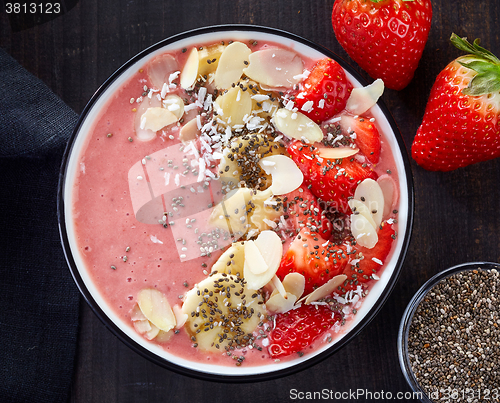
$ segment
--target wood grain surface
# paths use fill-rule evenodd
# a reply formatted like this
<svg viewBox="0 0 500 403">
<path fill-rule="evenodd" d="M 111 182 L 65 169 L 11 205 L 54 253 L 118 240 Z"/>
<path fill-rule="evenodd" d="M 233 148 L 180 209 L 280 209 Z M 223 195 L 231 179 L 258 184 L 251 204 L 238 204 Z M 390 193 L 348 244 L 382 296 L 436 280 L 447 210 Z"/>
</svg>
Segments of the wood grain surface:
<svg viewBox="0 0 500 403">
<path fill-rule="evenodd" d="M 202 401 L 279 402 L 291 400 L 290 390 L 309 391 L 333 390 L 343 392 L 361 390 L 396 393 L 410 391 L 399 367 L 396 345 L 398 329 L 403 311 L 416 290 L 432 275 L 450 266 L 469 261 L 500 261 L 500 159 L 445 173 L 426 172 L 412 161 L 415 188 L 415 217 L 413 234 L 408 254 L 399 280 L 383 309 L 358 337 L 337 353 L 312 368 L 284 378 L 253 384 L 227 385 L 193 379 L 155 365 L 131 350 L 120 341 L 99 321 L 86 304 L 82 304 L 78 351 L 71 397 L 71 402 L 198 402 Z M 230 0 L 209 1 L 195 0 L 127 0 L 81 0 L 64 15 L 34 27 L 15 32 L 11 30 L 8 15 L 2 11 L 0 15 L 0 45 L 33 74 L 41 79 L 75 111 L 81 112 L 88 100 L 105 79 L 132 56 L 158 41 L 186 30 L 214 24 L 241 23 L 274 27 L 297 34 L 332 50 L 357 68 L 335 39 L 330 20 L 333 0 Z M 464 0 L 457 2 L 433 0 L 433 20 L 429 39 L 414 79 L 408 87 L 400 92 L 386 90 L 383 99 L 395 118 L 408 148 L 421 121 L 430 89 L 436 76 L 445 65 L 461 53 L 448 42 L 452 32 L 470 39 L 481 38 L 483 46 L 500 56 L 500 0 Z M 375 401 L 361 398 L 342 401 Z"/>
</svg>

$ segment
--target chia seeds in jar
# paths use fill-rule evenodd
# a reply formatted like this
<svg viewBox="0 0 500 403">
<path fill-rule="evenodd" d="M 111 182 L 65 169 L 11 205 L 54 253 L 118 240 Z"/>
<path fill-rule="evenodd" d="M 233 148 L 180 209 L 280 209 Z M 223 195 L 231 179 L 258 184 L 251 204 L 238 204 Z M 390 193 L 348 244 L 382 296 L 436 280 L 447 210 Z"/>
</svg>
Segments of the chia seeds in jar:
<svg viewBox="0 0 500 403">
<path fill-rule="evenodd" d="M 411 387 L 417 392 L 424 392 L 420 399 L 425 402 L 500 402 L 500 266 L 492 263 L 478 263 L 457 266 L 439 274 L 425 284 L 417 293 L 405 312 L 400 331 L 400 359 L 402 368 Z"/>
</svg>

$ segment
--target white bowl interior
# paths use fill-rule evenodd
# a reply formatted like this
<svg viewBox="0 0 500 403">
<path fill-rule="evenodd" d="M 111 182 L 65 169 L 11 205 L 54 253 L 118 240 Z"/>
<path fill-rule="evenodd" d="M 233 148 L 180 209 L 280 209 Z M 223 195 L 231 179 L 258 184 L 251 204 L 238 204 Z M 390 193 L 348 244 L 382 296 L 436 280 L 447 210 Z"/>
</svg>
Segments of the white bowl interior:
<svg viewBox="0 0 500 403">
<path fill-rule="evenodd" d="M 378 105 L 374 106 L 371 111 L 384 133 L 392 151 L 399 177 L 400 196 L 398 220 L 398 235 L 394 252 L 391 259 L 387 263 L 380 280 L 376 282 L 353 320 L 343 334 L 334 337 L 333 341 L 312 353 L 291 361 L 275 363 L 256 367 L 211 365 L 187 360 L 172 354 L 145 339 L 134 331 L 130 324 L 124 322 L 107 304 L 93 282 L 78 250 L 72 216 L 73 195 L 72 190 L 78 168 L 77 164 L 80 151 L 83 147 L 97 115 L 106 102 L 109 95 L 113 93 L 141 67 L 156 56 L 166 51 L 180 49 L 194 43 L 216 42 L 224 39 L 270 41 L 277 42 L 313 59 L 325 57 L 324 54 L 304 44 L 278 34 L 256 31 L 246 32 L 238 30 L 232 31 L 219 31 L 215 31 L 200 34 L 174 42 L 145 55 L 120 74 L 100 95 L 83 120 L 75 138 L 68 160 L 64 183 L 64 209 L 69 246 L 77 268 L 85 287 L 105 315 L 123 332 L 124 336 L 155 355 L 179 366 L 207 374 L 214 374 L 235 377 L 247 375 L 264 374 L 285 369 L 311 359 L 336 345 L 349 335 L 349 331 L 364 321 L 386 289 L 397 267 L 397 263 L 404 246 L 410 212 L 410 198 L 403 157 L 391 125 Z M 362 86 L 350 73 L 346 71 L 348 77 L 355 86 Z"/>
</svg>

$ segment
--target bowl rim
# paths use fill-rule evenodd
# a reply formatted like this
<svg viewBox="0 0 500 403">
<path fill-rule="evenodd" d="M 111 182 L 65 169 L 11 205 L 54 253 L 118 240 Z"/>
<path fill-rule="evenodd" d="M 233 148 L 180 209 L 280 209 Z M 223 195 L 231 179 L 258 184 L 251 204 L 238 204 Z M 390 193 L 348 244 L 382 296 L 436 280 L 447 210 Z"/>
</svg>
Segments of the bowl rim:
<svg viewBox="0 0 500 403">
<path fill-rule="evenodd" d="M 500 271 L 500 263 L 485 261 L 478 261 L 476 262 L 468 262 L 459 264 L 448 268 L 436 274 L 425 282 L 414 295 L 408 304 L 402 316 L 398 333 L 397 344 L 398 356 L 401 369 L 406 380 L 413 392 L 421 393 L 420 401 L 424 403 L 434 403 L 430 399 L 425 391 L 420 385 L 415 376 L 411 368 L 411 364 L 408 354 L 408 337 L 409 331 L 415 312 L 423 299 L 433 287 L 443 280 L 448 278 L 455 274 L 479 269 L 486 270 L 490 270 L 495 269 Z"/>
<path fill-rule="evenodd" d="M 406 257 L 412 233 L 414 212 L 414 193 L 413 176 L 407 148 L 396 122 L 384 102 L 380 98 L 377 104 L 381 110 L 392 130 L 400 152 L 405 173 L 399 172 L 400 176 L 405 176 L 408 198 L 408 213 L 405 231 L 405 236 L 402 242 L 401 252 L 395 265 L 394 270 L 383 292 L 359 324 L 349 329 L 348 334 L 335 344 L 309 359 L 286 368 L 270 372 L 239 375 L 231 375 L 207 373 L 179 365 L 155 354 L 128 338 L 124 333 L 105 313 L 94 299 L 86 287 L 75 262 L 68 238 L 65 215 L 65 204 L 64 200 L 65 178 L 69 160 L 75 139 L 81 126 L 87 115 L 100 96 L 122 73 L 139 60 L 151 53 L 165 46 L 193 36 L 215 32 L 256 32 L 278 36 L 298 42 L 330 57 L 336 61 L 357 80 L 365 87 L 368 83 L 356 70 L 340 57 L 330 50 L 298 35 L 282 30 L 264 26 L 240 24 L 227 24 L 202 27 L 190 30 L 171 36 L 152 45 L 132 57 L 118 68 L 95 92 L 84 108 L 69 139 L 62 159 L 58 185 L 57 202 L 57 213 L 60 236 L 64 254 L 71 274 L 81 294 L 94 313 L 109 330 L 122 342 L 141 356 L 163 367 L 181 374 L 203 380 L 231 383 L 255 382 L 274 379 L 293 374 L 317 364 L 339 350 L 351 341 L 377 315 L 389 297 L 400 275 L 404 261 Z"/>
</svg>

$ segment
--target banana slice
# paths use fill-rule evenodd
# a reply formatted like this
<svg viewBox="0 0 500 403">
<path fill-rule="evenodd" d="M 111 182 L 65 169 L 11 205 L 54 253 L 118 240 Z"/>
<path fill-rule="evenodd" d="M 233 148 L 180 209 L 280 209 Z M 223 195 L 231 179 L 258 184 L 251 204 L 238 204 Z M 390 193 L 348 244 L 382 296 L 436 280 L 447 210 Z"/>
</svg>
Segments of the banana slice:
<svg viewBox="0 0 500 403">
<path fill-rule="evenodd" d="M 216 44 L 205 47 L 198 51 L 199 64 L 198 69 L 198 74 L 202 76 L 207 76 L 211 73 L 215 72 L 217 68 L 219 63 L 220 57 L 227 45 L 220 44 Z"/>
<path fill-rule="evenodd" d="M 240 188 L 229 193 L 226 198 L 214 207 L 209 218 L 209 224 L 237 237 L 237 239 L 245 234 L 248 230 L 250 226 L 248 222 L 248 215 L 247 206 L 251 199 L 252 195 L 252 190 L 247 188 Z"/>
<path fill-rule="evenodd" d="M 251 343 L 253 338 L 252 333 L 257 329 L 260 322 L 264 319 L 265 307 L 260 292 L 250 289 L 244 280 L 238 276 L 221 273 L 215 273 L 198 284 L 186 294 L 182 309 L 188 316 L 185 327 L 184 327 L 197 347 L 205 351 L 217 352 L 245 346 Z"/>
<path fill-rule="evenodd" d="M 264 190 L 270 186 L 272 182 L 271 175 L 266 174 L 259 164 L 260 159 L 273 155 L 286 155 L 286 150 L 283 145 L 278 142 L 269 140 L 268 136 L 261 134 L 248 134 L 233 139 L 228 147 L 224 148 L 218 169 L 222 181 L 228 185 L 231 181 L 231 186 L 236 186 L 241 180 L 248 187 L 260 190 Z"/>
<path fill-rule="evenodd" d="M 245 242 L 235 242 L 223 253 L 212 267 L 211 269 L 212 273 L 221 273 L 232 274 L 243 278 L 243 272 L 245 257 L 245 247 L 244 249 Z"/>
<path fill-rule="evenodd" d="M 244 91 L 238 86 L 231 88 L 221 96 L 217 97 L 214 103 L 214 109 L 218 111 L 220 119 L 229 126 L 240 125 L 246 124 L 244 118 L 252 113 L 252 101 L 251 96 L 248 91 Z"/>
</svg>

